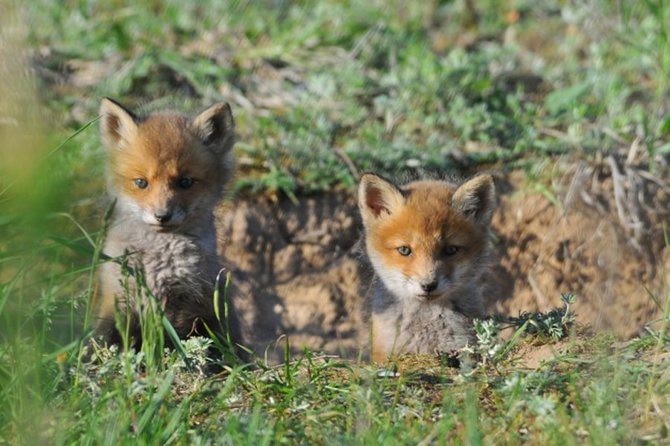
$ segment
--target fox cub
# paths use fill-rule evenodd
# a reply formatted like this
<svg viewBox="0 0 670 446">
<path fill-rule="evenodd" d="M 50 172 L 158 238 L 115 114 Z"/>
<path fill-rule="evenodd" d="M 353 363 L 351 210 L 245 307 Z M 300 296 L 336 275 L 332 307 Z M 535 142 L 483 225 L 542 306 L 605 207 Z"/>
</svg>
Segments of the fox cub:
<svg viewBox="0 0 670 446">
<path fill-rule="evenodd" d="M 426 354 L 432 354 L 457 350 L 474 341 L 472 318 L 483 316 L 481 276 L 487 269 L 489 246 L 489 228 L 495 204 L 495 190 L 492 177 L 488 175 L 477 176 L 460 185 L 442 181 L 415 181 L 400 187 L 374 174 L 365 174 L 359 184 L 358 202 L 365 230 L 365 244 L 367 255 L 375 273 L 371 289 L 372 359 L 376 362 L 383 362 L 393 355 L 408 352 Z"/>
<path fill-rule="evenodd" d="M 215 316 L 213 300 L 216 279 L 221 267 L 217 254 L 214 212 L 233 169 L 234 121 L 229 104 L 223 103 L 214 105 L 193 118 L 172 112 L 155 113 L 144 116 L 137 115 L 110 99 L 106 98 L 101 101 L 101 137 L 108 154 L 108 189 L 116 204 L 103 251 L 108 257 L 125 258 L 130 273 L 124 274 L 119 262 L 110 261 L 103 264 L 99 273 L 100 306 L 95 334 L 117 344 L 121 339 L 114 320 L 117 309 L 130 320 L 130 334 L 135 345 L 141 343 L 139 316 L 148 303 L 146 294 L 137 285 L 140 275 L 161 306 L 180 338 L 196 335 L 208 335 L 207 327 L 219 336 L 229 335 L 235 345 L 242 343 L 238 319 L 231 301 L 228 307 L 228 319 L 224 320 L 223 296 L 220 300 L 220 321 Z"/>
</svg>

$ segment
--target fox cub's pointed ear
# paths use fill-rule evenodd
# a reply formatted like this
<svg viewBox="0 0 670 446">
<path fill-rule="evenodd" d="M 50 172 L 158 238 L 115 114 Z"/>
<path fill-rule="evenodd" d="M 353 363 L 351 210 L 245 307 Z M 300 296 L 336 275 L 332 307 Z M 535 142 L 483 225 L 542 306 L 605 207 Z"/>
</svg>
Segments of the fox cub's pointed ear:
<svg viewBox="0 0 670 446">
<path fill-rule="evenodd" d="M 458 187 L 452 197 L 452 207 L 477 223 L 485 226 L 490 224 L 493 212 L 496 205 L 494 180 L 491 175 L 479 175 L 467 181 Z"/>
<path fill-rule="evenodd" d="M 193 126 L 202 139 L 205 144 L 217 153 L 224 154 L 228 152 L 232 147 L 234 143 L 234 132 L 235 124 L 231 109 L 228 103 L 217 103 L 204 111 L 194 118 L 193 122 Z"/>
<path fill-rule="evenodd" d="M 101 131 L 101 137 L 105 145 L 109 148 L 118 148 L 122 147 L 135 137 L 137 130 L 137 117 L 130 111 L 117 102 L 109 98 L 103 98 L 101 102 L 99 113 L 101 117 L 100 129 Z"/>
<path fill-rule="evenodd" d="M 358 196 L 358 203 L 364 223 L 366 225 L 374 220 L 391 214 L 404 203 L 404 197 L 400 189 L 392 183 L 376 175 L 367 173 L 363 175 L 359 183 Z"/>
</svg>

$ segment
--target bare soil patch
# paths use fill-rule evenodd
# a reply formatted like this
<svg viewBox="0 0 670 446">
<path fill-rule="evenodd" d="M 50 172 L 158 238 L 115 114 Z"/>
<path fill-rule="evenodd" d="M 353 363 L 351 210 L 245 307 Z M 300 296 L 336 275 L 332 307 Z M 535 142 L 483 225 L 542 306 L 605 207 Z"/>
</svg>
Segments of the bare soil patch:
<svg viewBox="0 0 670 446">
<path fill-rule="evenodd" d="M 670 221 L 668 182 L 643 181 L 635 191 L 625 182 L 623 192 L 629 203 L 616 202 L 614 184 L 607 166 L 596 168 L 579 166 L 567 173 L 554 189 L 562 191 L 550 200 L 546 194 L 525 192 L 523 175 L 517 174 L 497 178 L 500 203 L 494 218 L 495 244 L 500 261 L 487 283 L 489 312 L 515 316 L 524 311 L 546 311 L 561 304 L 560 293 L 577 294 L 575 309 L 579 321 L 595 330 L 609 330 L 624 338 L 633 336 L 659 317 L 659 310 L 649 294 L 662 298 L 670 285 L 670 256 L 663 240 L 663 223 Z M 234 272 L 233 278 L 242 290 L 237 299 L 250 345 L 260 354 L 267 350 L 271 358 L 278 358 L 284 344 L 272 345 L 282 335 L 289 336 L 293 352 L 298 353 L 304 347 L 352 357 L 367 349 L 367 328 L 363 316 L 364 300 L 370 272 L 362 266 L 357 243 L 360 237 L 360 222 L 353 194 L 337 192 L 316 196 L 301 196 L 296 204 L 285 198 L 238 202 L 221 209 L 221 250 Z M 634 198 L 638 207 L 629 204 Z"/>
</svg>

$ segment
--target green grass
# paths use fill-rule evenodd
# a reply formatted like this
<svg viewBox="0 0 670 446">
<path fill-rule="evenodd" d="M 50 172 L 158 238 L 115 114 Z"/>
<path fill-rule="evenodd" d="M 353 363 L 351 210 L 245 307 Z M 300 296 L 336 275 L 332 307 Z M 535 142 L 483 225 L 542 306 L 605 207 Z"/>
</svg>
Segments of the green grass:
<svg viewBox="0 0 670 446">
<path fill-rule="evenodd" d="M 312 352 L 280 366 L 234 367 L 214 378 L 203 375 L 205 341 L 191 340 L 184 346 L 190 366 L 177 351 L 163 353 L 158 342 L 130 355 L 99 349 L 100 362 L 88 363 L 81 355 L 104 224 L 103 160 L 94 120 L 101 96 L 112 96 L 131 106 L 198 109 L 220 99 L 232 102 L 240 133 L 236 151 L 240 173 L 233 191 L 293 195 L 355 186 L 357 173 L 369 170 L 388 175 L 463 174 L 482 168 L 538 170 L 541 165 L 626 155 L 635 140 L 643 149 L 636 162 L 654 175 L 663 175 L 670 155 L 670 44 L 668 36 L 670 5 L 664 0 L 632 2 L 489 1 L 477 2 L 474 15 L 465 1 L 401 2 L 175 1 L 149 2 L 37 0 L 7 5 L 20 13 L 19 39 L 30 53 L 40 81 L 38 91 L 40 110 L 19 133 L 1 126 L 0 169 L 0 444 L 302 444 L 383 443 L 494 444 L 619 444 L 668 442 L 668 295 L 653 296 L 665 315 L 647 335 L 623 345 L 604 334 L 592 337 L 574 331 L 540 367 L 527 369 L 513 360 L 525 350 L 555 344 L 545 337 L 516 338 L 497 351 L 506 353 L 472 368 L 455 369 L 431 358 L 405 358 L 399 362 L 400 374 L 357 361 L 346 361 Z M 0 60 L 0 72 L 12 74 L 0 100 L 22 104 L 31 91 L 17 80 L 20 99 L 6 99 L 21 68 Z M 540 175 L 533 180 L 550 194 Z"/>
<path fill-rule="evenodd" d="M 255 369 L 235 367 L 213 378 L 202 373 L 208 341 L 196 337 L 185 343 L 190 367 L 174 352 L 166 353 L 159 362 L 148 361 L 144 352 L 120 354 L 115 349 L 98 348 L 96 360 L 76 366 L 76 358 L 67 356 L 37 358 L 42 377 L 59 384 L 47 393 L 42 405 L 23 407 L 26 418 L 14 418 L 21 414 L 9 413 L 7 441 L 29 444 L 41 440 L 56 444 L 181 444 L 236 443 L 253 444 L 286 443 L 370 444 L 432 442 L 455 444 L 513 444 L 521 442 L 536 444 L 626 444 L 637 441 L 660 441 L 668 435 L 663 412 L 670 407 L 663 356 L 667 356 L 667 338 L 655 335 L 616 348 L 615 339 L 606 335 L 585 339 L 573 331 L 540 366 L 530 369 L 516 363 L 518 348 L 537 348 L 548 341 L 537 336 L 517 339 L 515 348 L 491 361 L 455 369 L 432 357 L 407 356 L 387 369 L 307 352 L 300 359 L 277 366 L 260 365 Z M 35 433 L 34 422 L 44 426 Z"/>
</svg>

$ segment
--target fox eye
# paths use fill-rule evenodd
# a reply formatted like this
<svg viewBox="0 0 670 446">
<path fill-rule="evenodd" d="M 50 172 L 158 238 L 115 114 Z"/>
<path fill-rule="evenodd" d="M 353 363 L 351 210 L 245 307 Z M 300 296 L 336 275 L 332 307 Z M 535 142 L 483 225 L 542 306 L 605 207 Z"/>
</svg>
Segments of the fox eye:
<svg viewBox="0 0 670 446">
<path fill-rule="evenodd" d="M 194 183 L 194 182 L 193 178 L 189 177 L 183 177 L 178 180 L 178 183 L 179 187 L 183 189 L 187 189 L 191 187 Z"/>
<path fill-rule="evenodd" d="M 148 185 L 148 181 L 142 178 L 138 178 L 133 181 L 136 187 L 137 187 L 140 189 L 145 189 Z"/>
<path fill-rule="evenodd" d="M 449 245 L 445 247 L 443 251 L 446 256 L 451 256 L 455 254 L 459 251 L 460 248 L 457 246 L 451 245 Z"/>
<path fill-rule="evenodd" d="M 409 256 L 412 252 L 411 248 L 407 246 L 401 246 L 397 248 L 397 250 L 401 256 Z"/>
</svg>

